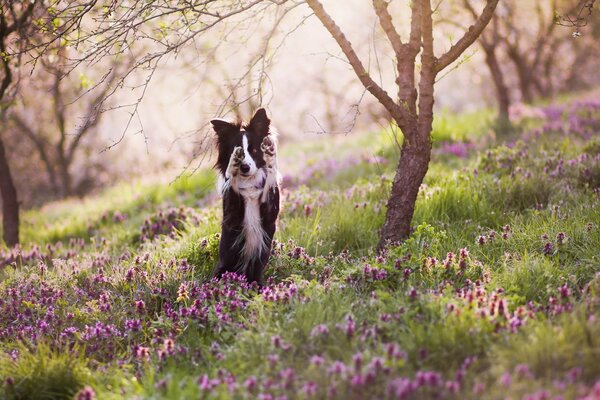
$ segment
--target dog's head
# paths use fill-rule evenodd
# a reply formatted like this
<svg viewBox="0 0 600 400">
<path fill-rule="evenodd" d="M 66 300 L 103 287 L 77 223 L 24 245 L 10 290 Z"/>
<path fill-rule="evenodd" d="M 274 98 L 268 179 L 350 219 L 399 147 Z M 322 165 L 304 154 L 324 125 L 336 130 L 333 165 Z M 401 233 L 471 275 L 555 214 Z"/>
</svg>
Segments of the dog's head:
<svg viewBox="0 0 600 400">
<path fill-rule="evenodd" d="M 255 175 L 257 171 L 265 166 L 265 162 L 261 148 L 262 140 L 269 135 L 270 121 L 264 109 L 259 108 L 248 124 L 233 123 L 220 119 L 215 119 L 211 121 L 217 137 L 218 157 L 216 167 L 224 177 L 231 155 L 236 147 L 241 147 L 244 152 L 244 158 L 240 168 L 240 172 L 243 177 L 250 177 Z"/>
</svg>

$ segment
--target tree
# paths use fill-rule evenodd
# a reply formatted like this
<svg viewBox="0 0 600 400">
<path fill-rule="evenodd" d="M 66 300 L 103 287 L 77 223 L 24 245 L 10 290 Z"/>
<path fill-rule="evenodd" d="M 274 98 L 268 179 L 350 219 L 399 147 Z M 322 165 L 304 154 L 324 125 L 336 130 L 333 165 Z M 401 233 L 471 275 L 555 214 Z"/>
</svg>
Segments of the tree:
<svg viewBox="0 0 600 400">
<path fill-rule="evenodd" d="M 497 33 L 501 43 L 501 51 L 512 66 L 517 78 L 517 88 L 523 102 L 530 103 L 537 97 L 548 98 L 562 90 L 571 89 L 566 82 L 574 81 L 575 77 L 566 77 L 567 71 L 571 74 L 596 53 L 592 48 L 596 45 L 594 40 L 587 40 L 583 43 L 573 43 L 572 36 L 580 36 L 579 29 L 587 24 L 593 2 L 585 1 L 581 9 L 579 2 L 537 0 L 530 2 L 511 0 L 504 0 L 499 7 L 502 14 L 497 23 Z M 557 21 L 567 21 L 566 17 L 557 16 L 559 9 L 564 9 L 567 16 L 577 12 L 577 17 L 572 21 L 575 31 L 572 35 L 566 30 L 557 29 Z"/>
<path fill-rule="evenodd" d="M 397 100 L 392 99 L 385 89 L 377 84 L 366 69 L 346 36 L 318 0 L 306 0 L 306 2 L 339 46 L 362 84 L 380 102 L 400 128 L 404 136 L 400 157 L 387 206 L 386 218 L 381 233 L 378 249 L 383 250 L 386 245 L 403 241 L 409 236 L 412 218 L 419 189 L 426 174 L 431 156 L 431 134 L 433 118 L 434 88 L 436 76 L 458 58 L 480 35 L 493 16 L 498 0 L 487 0 L 484 9 L 460 39 L 445 53 L 439 57 L 434 55 L 432 11 L 430 0 L 413 0 L 411 7 L 410 37 L 407 42 L 403 42 L 388 10 L 388 3 L 384 0 L 373 0 L 373 6 L 381 27 L 389 40 L 395 56 L 397 75 L 396 83 L 398 91 Z M 419 85 L 415 82 L 416 68 L 416 58 L 420 53 Z"/>
<path fill-rule="evenodd" d="M 494 14 L 490 25 L 480 36 L 478 41 L 485 55 L 485 61 L 493 81 L 496 93 L 496 97 L 498 106 L 498 122 L 502 125 L 508 123 L 509 118 L 510 96 L 508 87 L 505 78 L 499 57 L 499 53 L 501 42 L 501 37 L 499 31 L 499 17 Z M 475 19 L 479 16 L 469 0 L 463 0 L 463 5 L 471 16 Z"/>
<path fill-rule="evenodd" d="M 79 185 L 83 182 L 74 182 L 71 170 L 78 154 L 88 149 L 89 136 L 94 133 L 104 114 L 101 107 L 117 79 L 129 63 L 122 57 L 111 58 L 107 66 L 102 66 L 109 71 L 103 73 L 94 84 L 94 90 L 89 94 L 89 75 L 83 75 L 79 80 L 66 76 L 64 64 L 67 60 L 68 50 L 59 44 L 56 49 L 47 52 L 39 59 L 36 74 L 28 78 L 27 88 L 21 88 L 19 95 L 19 106 L 14 107 L 9 117 L 19 134 L 31 142 L 42 163 L 54 192 L 63 198 L 81 192 Z M 42 93 L 50 94 L 52 100 L 49 107 L 47 99 Z"/>
<path fill-rule="evenodd" d="M 27 35 L 30 28 L 34 10 L 38 1 L 25 3 L 13 2 L 3 3 L 0 12 L 0 61 L 2 65 L 2 79 L 0 85 L 0 117 L 4 120 L 6 116 L 6 111 L 9 107 L 11 102 L 9 91 L 16 81 L 12 69 L 19 64 L 20 59 L 13 60 L 8 54 L 9 40 L 14 35 Z M 2 132 L 0 132 L 0 189 L 2 200 L 3 234 L 3 239 L 8 246 L 13 246 L 19 242 L 19 203 L 15 186 L 12 176 L 6 153 Z"/>
</svg>

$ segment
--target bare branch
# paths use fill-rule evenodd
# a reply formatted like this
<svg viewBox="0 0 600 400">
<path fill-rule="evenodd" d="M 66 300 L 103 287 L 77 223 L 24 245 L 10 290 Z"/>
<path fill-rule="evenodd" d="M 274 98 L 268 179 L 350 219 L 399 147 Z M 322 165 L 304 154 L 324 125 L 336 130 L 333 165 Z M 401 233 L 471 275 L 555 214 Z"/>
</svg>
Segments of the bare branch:
<svg viewBox="0 0 600 400">
<path fill-rule="evenodd" d="M 419 1 L 412 1 L 411 10 L 411 29 L 410 34 L 409 45 L 415 54 L 415 57 L 418 52 L 420 48 L 421 44 L 421 19 L 420 15 L 421 11 L 421 6 Z"/>
<path fill-rule="evenodd" d="M 43 163 L 46 168 L 49 178 L 53 187 L 56 188 L 57 186 L 54 171 L 53 165 L 46 151 L 46 146 L 49 144 L 43 140 L 41 135 L 37 133 L 16 113 L 12 113 L 10 118 L 16 125 L 20 130 L 34 145 Z"/>
<path fill-rule="evenodd" d="M 318 18 L 334 39 L 345 55 L 360 81 L 369 92 L 379 100 L 379 101 L 399 124 L 404 123 L 405 119 L 404 111 L 394 101 L 384 89 L 377 85 L 366 70 L 351 44 L 339 27 L 324 9 L 321 3 L 317 0 L 306 0 L 306 2 Z"/>
<path fill-rule="evenodd" d="M 373 6 L 382 28 L 387 37 L 390 42 L 395 53 L 397 58 L 401 58 L 401 50 L 403 44 L 400 37 L 393 24 L 392 18 L 388 11 L 388 2 L 384 0 L 373 0 Z"/>
<path fill-rule="evenodd" d="M 579 29 L 583 27 L 587 26 L 588 22 L 592 14 L 594 5 L 596 0 L 585 0 L 582 5 L 575 17 L 571 17 L 570 14 L 576 11 L 577 6 L 566 13 L 568 14 L 562 15 L 556 14 L 554 24 L 562 26 L 571 27 L 575 28 L 573 33 L 573 37 L 577 37 L 581 35 Z"/>
<path fill-rule="evenodd" d="M 441 71 L 454 61 L 477 39 L 489 22 L 493 15 L 499 0 L 487 0 L 486 5 L 484 9 L 473 25 L 471 25 L 465 34 L 451 47 L 449 51 L 444 54 L 438 59 L 436 69 L 437 72 Z"/>
</svg>

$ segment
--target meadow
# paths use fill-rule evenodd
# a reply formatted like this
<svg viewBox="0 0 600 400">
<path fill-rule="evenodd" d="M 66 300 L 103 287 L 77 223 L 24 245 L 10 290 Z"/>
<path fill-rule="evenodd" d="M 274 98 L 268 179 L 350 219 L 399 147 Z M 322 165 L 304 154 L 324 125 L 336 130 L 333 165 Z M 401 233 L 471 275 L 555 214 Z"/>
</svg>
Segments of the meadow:
<svg viewBox="0 0 600 400">
<path fill-rule="evenodd" d="M 600 399 L 600 100 L 594 96 L 564 99 L 547 105 L 514 107 L 511 129 L 497 127 L 489 111 L 458 115 L 440 112 L 434 123 L 433 160 L 418 199 L 411 238 L 379 255 L 374 252 L 398 155 L 398 139 L 388 130 L 319 138 L 305 145 L 281 143 L 280 161 L 284 174 L 283 208 L 264 288 L 250 286 L 235 274 L 218 281 L 208 280 L 217 259 L 221 210 L 215 191 L 215 171 L 205 169 L 167 184 L 122 183 L 86 200 L 56 202 L 24 214 L 22 248 L 0 250 L 0 397 L 8 399 L 200 399 L 321 399 L 434 399 Z"/>
</svg>

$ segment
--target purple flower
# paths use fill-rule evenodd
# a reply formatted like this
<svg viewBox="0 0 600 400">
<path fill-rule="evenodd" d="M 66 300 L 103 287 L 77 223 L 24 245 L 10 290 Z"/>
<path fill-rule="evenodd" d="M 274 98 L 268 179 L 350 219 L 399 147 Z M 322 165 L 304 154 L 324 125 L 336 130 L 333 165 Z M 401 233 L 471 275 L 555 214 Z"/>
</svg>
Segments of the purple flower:
<svg viewBox="0 0 600 400">
<path fill-rule="evenodd" d="M 135 301 L 135 306 L 138 313 L 142 314 L 145 310 L 145 302 L 142 300 L 139 300 Z"/>
<path fill-rule="evenodd" d="M 75 397 L 76 400 L 94 400 L 96 397 L 94 390 L 89 386 L 86 386 L 78 392 Z"/>
<path fill-rule="evenodd" d="M 318 386 L 315 382 L 311 381 L 308 381 L 303 385 L 301 390 L 304 394 L 308 396 L 312 396 L 316 395 L 318 390 Z"/>
<path fill-rule="evenodd" d="M 571 290 L 569 289 L 567 284 L 565 282 L 565 284 L 559 287 L 558 290 L 562 298 L 568 298 L 571 294 Z"/>
<path fill-rule="evenodd" d="M 418 293 L 416 289 L 417 288 L 411 287 L 408 292 L 408 296 L 412 299 L 415 299 L 418 295 Z"/>
<path fill-rule="evenodd" d="M 354 366 L 356 371 L 360 371 L 360 370 L 362 366 L 363 358 L 362 353 L 359 352 L 359 353 L 354 354 L 352 358 L 353 360 Z"/>
<path fill-rule="evenodd" d="M 350 380 L 350 384 L 354 387 L 359 387 L 364 385 L 365 383 L 365 379 L 362 374 L 358 373 L 352 376 Z"/>
<path fill-rule="evenodd" d="M 385 345 L 385 350 L 388 358 L 391 359 L 405 359 L 407 355 L 406 354 L 406 353 L 402 351 L 398 345 L 394 343 L 389 343 Z"/>
<path fill-rule="evenodd" d="M 326 335 L 329 333 L 329 329 L 327 326 L 327 325 L 320 324 L 320 325 L 315 326 L 310 333 L 310 336 L 313 337 L 322 335 Z"/>
<path fill-rule="evenodd" d="M 199 378 L 198 381 L 198 385 L 201 391 L 212 391 L 214 387 L 220 384 L 221 383 L 219 379 L 211 379 L 205 374 Z"/>
<path fill-rule="evenodd" d="M 310 363 L 316 366 L 320 366 L 324 364 L 325 359 L 321 356 L 317 355 L 313 355 L 310 359 Z"/>
<path fill-rule="evenodd" d="M 244 386 L 248 391 L 252 392 L 257 386 L 257 380 L 255 376 L 251 376 L 247 378 L 244 384 Z"/>
<path fill-rule="evenodd" d="M 332 375 L 341 375 L 345 373 L 347 369 L 346 365 L 343 362 L 339 361 L 334 361 L 328 370 L 328 373 Z"/>
<path fill-rule="evenodd" d="M 519 377 L 524 378 L 533 379 L 533 373 L 532 373 L 528 364 L 518 364 L 515 368 L 515 372 Z"/>
<path fill-rule="evenodd" d="M 132 332 L 136 332 L 140 330 L 141 330 L 141 320 L 139 319 L 131 320 L 129 319 L 125 321 L 125 328 L 130 331 Z"/>
<path fill-rule="evenodd" d="M 402 400 L 408 398 L 414 390 L 414 388 L 410 379 L 403 377 L 397 378 L 391 381 L 388 385 L 387 390 L 386 390 L 389 396 L 393 396 L 397 399 Z"/>
<path fill-rule="evenodd" d="M 510 373 L 506 372 L 500 377 L 500 383 L 504 386 L 508 388 L 509 387 L 512 385 L 512 377 Z"/>
<path fill-rule="evenodd" d="M 384 364 L 384 360 L 380 357 L 374 357 L 371 361 L 367 367 L 367 369 L 371 370 L 377 373 L 379 373 L 383 368 Z"/>
<path fill-rule="evenodd" d="M 460 382 L 453 380 L 448 380 L 450 381 L 446 381 L 446 388 L 449 392 L 454 393 L 458 393 L 458 392 L 460 389 Z"/>
</svg>

